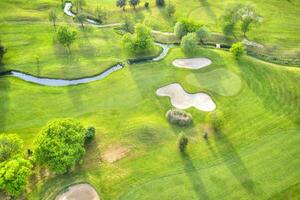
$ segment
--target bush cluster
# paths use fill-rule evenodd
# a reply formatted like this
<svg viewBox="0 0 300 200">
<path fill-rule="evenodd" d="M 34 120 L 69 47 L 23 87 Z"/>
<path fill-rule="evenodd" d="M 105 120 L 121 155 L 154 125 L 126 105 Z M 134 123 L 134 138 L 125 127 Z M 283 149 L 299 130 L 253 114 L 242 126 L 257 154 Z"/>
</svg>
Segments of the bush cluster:
<svg viewBox="0 0 300 200">
<path fill-rule="evenodd" d="M 175 35 L 179 38 L 181 38 L 189 33 L 195 32 L 199 30 L 202 26 L 202 24 L 201 24 L 189 19 L 183 19 L 176 23 L 175 28 L 174 26 L 174 31 Z"/>
<path fill-rule="evenodd" d="M 181 126 L 188 126 L 192 124 L 192 116 L 191 114 L 186 112 L 182 110 L 176 109 L 172 109 L 167 112 L 166 116 L 168 120 L 171 124 L 175 124 Z"/>
</svg>

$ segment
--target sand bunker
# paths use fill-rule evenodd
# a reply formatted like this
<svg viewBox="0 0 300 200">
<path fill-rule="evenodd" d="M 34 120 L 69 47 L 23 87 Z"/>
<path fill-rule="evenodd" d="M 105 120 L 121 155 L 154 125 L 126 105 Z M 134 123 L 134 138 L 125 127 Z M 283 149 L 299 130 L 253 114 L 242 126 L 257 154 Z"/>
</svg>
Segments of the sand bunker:
<svg viewBox="0 0 300 200">
<path fill-rule="evenodd" d="M 59 195 L 54 199 L 57 200 L 100 200 L 100 199 L 96 191 L 91 185 L 85 183 L 83 184 L 77 184 L 69 187 L 66 192 L 63 193 Z"/>
<path fill-rule="evenodd" d="M 181 59 L 175 59 L 172 64 L 177 67 L 181 68 L 194 69 L 199 69 L 207 66 L 211 64 L 213 62 L 210 59 L 206 58 L 185 58 Z"/>
<path fill-rule="evenodd" d="M 110 145 L 102 157 L 104 160 L 110 163 L 113 163 L 127 156 L 129 152 L 129 148 L 123 146 L 119 144 L 113 144 L 115 145 Z"/>
<path fill-rule="evenodd" d="M 64 13 L 67 15 L 71 17 L 75 17 L 75 14 L 71 12 L 72 4 L 71 2 L 66 2 L 64 8 Z"/>
<path fill-rule="evenodd" d="M 200 110 L 208 112 L 212 111 L 216 109 L 216 105 L 209 95 L 202 93 L 190 94 L 185 91 L 180 84 L 176 83 L 171 84 L 158 89 L 155 93 L 159 96 L 169 96 L 171 100 L 171 104 L 175 107 L 181 109 L 186 109 L 192 107 L 194 107 Z"/>
</svg>

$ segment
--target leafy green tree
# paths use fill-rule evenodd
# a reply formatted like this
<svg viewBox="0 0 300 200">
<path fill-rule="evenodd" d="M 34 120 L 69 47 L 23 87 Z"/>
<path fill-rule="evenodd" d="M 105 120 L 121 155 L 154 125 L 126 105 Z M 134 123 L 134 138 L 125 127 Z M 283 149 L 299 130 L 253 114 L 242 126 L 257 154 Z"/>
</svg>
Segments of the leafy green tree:
<svg viewBox="0 0 300 200">
<path fill-rule="evenodd" d="M 186 151 L 186 147 L 187 147 L 189 141 L 185 134 L 184 133 L 180 133 L 179 137 L 178 138 L 178 145 L 180 152 L 184 153 Z"/>
<path fill-rule="evenodd" d="M 196 32 L 202 25 L 192 20 L 188 19 L 184 19 L 182 20 L 181 20 L 175 24 L 174 31 L 175 35 L 179 38 L 181 38 L 187 34 L 188 33 Z"/>
<path fill-rule="evenodd" d="M 100 7 L 97 7 L 95 11 L 95 15 L 101 24 L 105 22 L 106 22 L 108 14 L 105 10 Z"/>
<path fill-rule="evenodd" d="M 60 26 L 57 32 L 57 38 L 60 44 L 61 44 L 66 47 L 69 51 L 70 53 L 70 45 L 74 42 L 76 38 L 77 32 L 69 29 L 68 27 L 64 26 L 61 27 Z"/>
<path fill-rule="evenodd" d="M 140 0 L 129 0 L 129 2 L 130 6 L 134 7 L 135 10 L 136 8 L 136 7 L 140 2 Z"/>
<path fill-rule="evenodd" d="M 235 23 L 228 23 L 230 24 L 225 24 L 222 29 L 224 34 L 224 35 L 228 37 L 229 36 L 234 36 L 236 39 L 235 33 L 234 35 Z"/>
<path fill-rule="evenodd" d="M 85 5 L 85 1 L 83 0 L 75 0 L 76 11 L 77 13 L 83 9 L 81 8 Z"/>
<path fill-rule="evenodd" d="M 1 40 L 0 43 L 0 65 L 2 62 L 3 57 L 6 52 L 6 51 L 5 47 L 1 44 Z"/>
<path fill-rule="evenodd" d="M 131 53 L 133 53 L 137 54 L 145 52 L 151 49 L 154 45 L 154 41 L 151 35 L 151 32 L 149 28 L 142 24 L 137 24 L 135 27 L 135 33 L 133 34 L 128 33 L 123 36 L 123 44 L 126 50 L 127 50 Z"/>
<path fill-rule="evenodd" d="M 203 45 L 204 41 L 203 40 L 209 37 L 210 33 L 210 29 L 205 26 L 202 26 L 196 33 L 198 38 L 201 42 Z"/>
<path fill-rule="evenodd" d="M 94 127 L 88 127 L 87 130 L 85 138 L 85 142 L 89 142 L 94 139 L 96 130 Z"/>
<path fill-rule="evenodd" d="M 22 141 L 16 134 L 1 134 L 0 137 L 0 162 L 3 162 L 7 160 L 11 159 L 15 156 L 17 156 L 22 153 L 21 152 L 23 142 Z"/>
<path fill-rule="evenodd" d="M 239 42 L 238 42 L 234 44 L 233 44 L 231 48 L 230 47 L 230 52 L 232 53 L 235 58 L 235 59 L 239 59 L 245 52 L 245 49 L 243 43 Z"/>
<path fill-rule="evenodd" d="M 246 33 L 249 31 L 252 24 L 258 24 L 260 22 L 260 18 L 256 11 L 254 6 L 250 4 L 246 4 L 240 9 L 238 14 L 240 18 L 241 22 L 241 30 L 243 33 L 244 37 L 246 37 Z"/>
<path fill-rule="evenodd" d="M 184 53 L 188 55 L 193 55 L 197 49 L 197 44 L 198 42 L 197 37 L 195 33 L 188 33 L 187 35 L 182 38 L 181 43 L 181 48 Z"/>
<path fill-rule="evenodd" d="M 74 18 L 75 21 L 80 23 L 81 25 L 82 30 L 84 28 L 84 24 L 83 26 L 85 20 L 87 19 L 86 15 L 85 15 L 81 13 L 77 14 Z"/>
<path fill-rule="evenodd" d="M 161 7 L 165 5 L 165 0 L 156 0 L 156 5 Z"/>
<path fill-rule="evenodd" d="M 234 4 L 226 8 L 224 13 L 221 17 L 222 24 L 223 28 L 222 29 L 225 35 L 228 36 L 232 36 L 236 37 L 234 33 L 235 28 L 237 23 L 238 23 L 240 17 L 239 16 L 239 12 L 238 12 L 242 6 L 242 4 L 238 3 L 239 4 Z"/>
<path fill-rule="evenodd" d="M 175 14 L 176 10 L 176 9 L 175 5 L 174 5 L 170 3 L 169 2 L 166 8 L 167 13 L 169 17 L 173 16 Z"/>
<path fill-rule="evenodd" d="M 174 31 L 175 35 L 179 38 L 181 38 L 188 33 L 186 31 L 184 25 L 182 22 L 178 22 L 175 24 Z"/>
<path fill-rule="evenodd" d="M 123 26 L 124 30 L 130 33 L 134 33 L 134 23 L 133 19 L 129 16 L 127 16 L 124 18 L 124 22 Z"/>
<path fill-rule="evenodd" d="M 124 12 L 125 10 L 125 8 L 127 4 L 127 0 L 117 0 L 116 2 L 116 6 L 122 8 L 123 10 Z"/>
<path fill-rule="evenodd" d="M 14 197 L 19 196 L 24 190 L 28 181 L 28 179 L 31 173 L 32 165 L 29 161 L 22 158 L 16 158 L 16 159 L 5 161 L 0 163 L 0 188 L 5 191 L 9 195 L 13 196 Z"/>
<path fill-rule="evenodd" d="M 47 125 L 41 132 L 35 142 L 36 146 L 34 153 L 36 159 L 40 164 L 48 166 L 50 170 L 58 174 L 63 174 L 69 171 L 81 158 L 85 152 L 84 145 L 87 130 L 77 120 L 71 119 L 61 119 L 59 120 L 55 120 L 47 124 Z"/>
<path fill-rule="evenodd" d="M 53 8 L 52 11 L 51 9 L 48 15 L 49 21 L 53 23 L 54 29 L 56 26 L 57 15 L 56 12 Z"/>
</svg>

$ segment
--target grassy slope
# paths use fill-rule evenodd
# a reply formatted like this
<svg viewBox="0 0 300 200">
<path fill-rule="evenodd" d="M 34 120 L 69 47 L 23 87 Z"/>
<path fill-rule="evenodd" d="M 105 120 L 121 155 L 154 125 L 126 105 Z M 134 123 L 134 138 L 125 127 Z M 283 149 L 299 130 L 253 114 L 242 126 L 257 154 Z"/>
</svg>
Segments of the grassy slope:
<svg viewBox="0 0 300 200">
<path fill-rule="evenodd" d="M 158 63 L 151 63 L 129 66 L 101 81 L 72 87 L 52 88 L 29 84 L 14 78 L 1 78 L 1 98 L 6 103 L 1 105 L 1 114 L 0 126 L 6 132 L 17 132 L 26 142 L 26 147 L 30 147 L 34 136 L 48 120 L 60 117 L 77 117 L 87 125 L 93 124 L 97 129 L 97 139 L 88 151 L 83 164 L 71 175 L 53 178 L 46 182 L 39 183 L 33 193 L 28 194 L 30 199 L 50 198 L 67 184 L 76 181 L 88 181 L 95 185 L 104 199 L 156 199 L 158 194 L 163 199 L 196 199 L 203 197 L 233 199 L 256 197 L 265 199 L 296 184 L 300 175 L 298 154 L 299 132 L 299 111 L 300 87 L 295 83 L 300 77 L 299 69 L 266 64 L 247 57 L 236 63 L 227 52 L 208 50 L 201 50 L 198 55 L 210 57 L 214 61 L 210 67 L 192 72 L 184 69 L 174 69 L 171 64 L 172 59 L 183 56 L 177 48 L 163 61 Z M 226 121 L 223 133 L 211 135 L 208 144 L 202 138 L 202 126 L 207 120 L 208 114 L 194 109 L 188 109 L 194 116 L 195 123 L 193 127 L 185 129 L 171 126 L 164 120 L 164 113 L 171 107 L 168 98 L 155 97 L 155 89 L 172 82 L 179 82 L 190 92 L 205 91 L 212 95 L 218 106 L 218 111 L 223 111 Z M 185 78 L 192 73 L 196 75 L 219 70 L 226 69 L 238 75 L 242 82 L 242 89 L 237 95 L 229 97 L 218 95 L 217 91 L 211 91 L 201 86 L 190 85 Z M 111 144 L 117 143 L 131 146 L 130 156 L 114 164 L 100 162 L 99 156 Z M 181 131 L 186 132 L 192 141 L 188 150 L 189 157 L 182 158 L 177 151 L 176 144 L 177 134 Z M 215 75 L 211 81 L 215 81 Z"/>
</svg>

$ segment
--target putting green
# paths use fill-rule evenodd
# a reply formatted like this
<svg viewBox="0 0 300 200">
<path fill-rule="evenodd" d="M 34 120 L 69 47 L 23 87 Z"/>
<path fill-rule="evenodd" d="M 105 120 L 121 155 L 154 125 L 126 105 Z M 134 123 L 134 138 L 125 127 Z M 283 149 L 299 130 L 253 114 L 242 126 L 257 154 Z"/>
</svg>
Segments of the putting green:
<svg viewBox="0 0 300 200">
<path fill-rule="evenodd" d="M 232 96 L 237 94 L 241 89 L 241 79 L 234 73 L 228 70 L 224 69 L 217 69 L 212 71 L 204 73 L 192 73 L 187 75 L 186 78 L 187 83 L 194 86 L 203 88 L 219 94 L 219 95 L 226 96 Z"/>
</svg>

